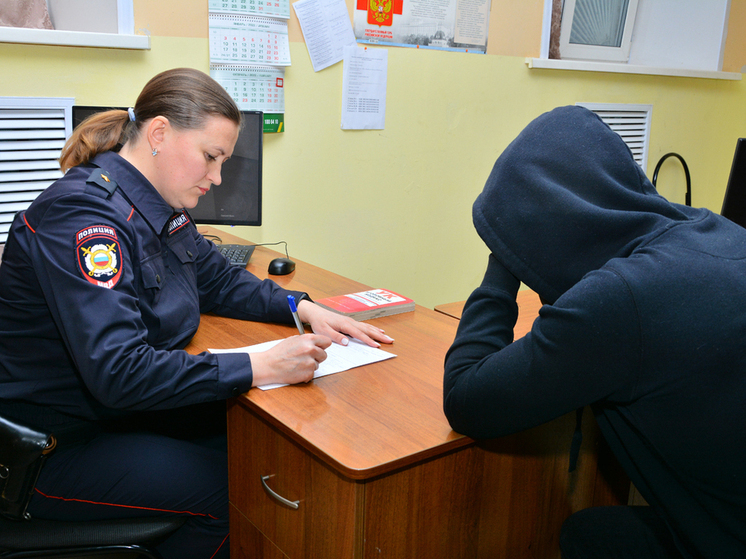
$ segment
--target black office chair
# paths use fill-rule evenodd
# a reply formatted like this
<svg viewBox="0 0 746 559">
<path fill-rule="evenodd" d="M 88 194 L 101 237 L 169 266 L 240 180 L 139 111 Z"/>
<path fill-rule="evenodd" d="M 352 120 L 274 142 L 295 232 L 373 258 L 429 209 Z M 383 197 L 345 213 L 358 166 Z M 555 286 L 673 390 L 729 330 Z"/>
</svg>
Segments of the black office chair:
<svg viewBox="0 0 746 559">
<path fill-rule="evenodd" d="M 56 443 L 52 435 L 0 416 L 0 558 L 50 558 L 117 557 L 161 559 L 160 554 L 151 547 L 178 529 L 187 519 L 176 517 L 159 517 L 82 522 L 64 521 L 51 521 L 31 518 L 27 510 L 40 471 L 46 456 L 53 451 Z"/>
</svg>

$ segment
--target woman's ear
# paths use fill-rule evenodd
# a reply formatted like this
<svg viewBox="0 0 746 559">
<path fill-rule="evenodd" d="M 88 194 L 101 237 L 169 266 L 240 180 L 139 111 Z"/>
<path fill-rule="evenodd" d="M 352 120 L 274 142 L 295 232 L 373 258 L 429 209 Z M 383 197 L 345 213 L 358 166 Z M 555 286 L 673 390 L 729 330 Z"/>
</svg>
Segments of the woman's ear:
<svg viewBox="0 0 746 559">
<path fill-rule="evenodd" d="M 166 132 L 170 125 L 170 124 L 167 118 L 162 116 L 157 116 L 152 119 L 148 125 L 147 132 L 148 143 L 153 151 L 159 149 L 165 138 Z"/>
</svg>

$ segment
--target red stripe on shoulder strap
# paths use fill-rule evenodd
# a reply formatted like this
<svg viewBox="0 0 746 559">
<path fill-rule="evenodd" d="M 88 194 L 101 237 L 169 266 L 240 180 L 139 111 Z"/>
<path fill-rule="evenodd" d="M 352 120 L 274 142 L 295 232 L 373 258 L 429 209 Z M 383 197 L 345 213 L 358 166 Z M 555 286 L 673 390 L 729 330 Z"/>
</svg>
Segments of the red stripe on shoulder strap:
<svg viewBox="0 0 746 559">
<path fill-rule="evenodd" d="M 23 219 L 27 227 L 35 234 L 36 232 L 30 225 L 26 219 L 25 213 L 24 211 L 23 218 Z"/>
</svg>

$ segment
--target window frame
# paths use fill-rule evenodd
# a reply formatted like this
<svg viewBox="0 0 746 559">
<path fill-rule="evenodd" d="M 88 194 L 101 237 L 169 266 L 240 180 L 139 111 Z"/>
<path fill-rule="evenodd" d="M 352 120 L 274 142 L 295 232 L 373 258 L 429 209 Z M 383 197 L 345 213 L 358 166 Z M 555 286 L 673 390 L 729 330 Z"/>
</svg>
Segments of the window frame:
<svg viewBox="0 0 746 559">
<path fill-rule="evenodd" d="M 581 60 L 615 62 L 628 62 L 631 45 L 631 39 L 637 11 L 638 0 L 629 0 L 625 21 L 621 45 L 617 47 L 579 44 L 569 42 L 575 12 L 576 0 L 564 0 L 560 30 L 559 49 L 561 60 Z"/>
<path fill-rule="evenodd" d="M 79 31 L 19 28 L 17 27 L 0 27 L 0 43 L 33 44 L 59 46 L 89 47 L 146 50 L 150 49 L 150 36 L 134 34 L 134 7 L 133 0 L 117 0 L 117 13 L 118 33 L 106 33 Z"/>
</svg>

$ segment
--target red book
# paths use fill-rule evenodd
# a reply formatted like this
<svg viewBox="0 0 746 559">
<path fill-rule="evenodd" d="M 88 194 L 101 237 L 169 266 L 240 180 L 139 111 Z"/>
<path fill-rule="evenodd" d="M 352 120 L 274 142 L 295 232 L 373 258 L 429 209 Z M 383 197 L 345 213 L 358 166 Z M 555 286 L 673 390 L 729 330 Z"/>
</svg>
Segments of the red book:
<svg viewBox="0 0 746 559">
<path fill-rule="evenodd" d="M 334 312 L 360 320 L 366 320 L 415 310 L 415 304 L 413 300 L 393 292 L 381 288 L 372 290 L 349 294 L 326 298 L 314 302 Z"/>
</svg>

